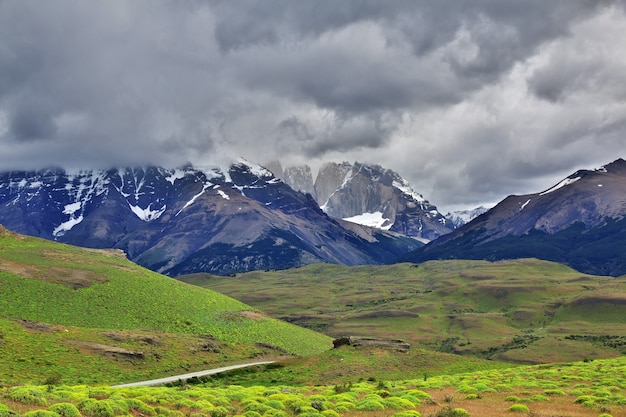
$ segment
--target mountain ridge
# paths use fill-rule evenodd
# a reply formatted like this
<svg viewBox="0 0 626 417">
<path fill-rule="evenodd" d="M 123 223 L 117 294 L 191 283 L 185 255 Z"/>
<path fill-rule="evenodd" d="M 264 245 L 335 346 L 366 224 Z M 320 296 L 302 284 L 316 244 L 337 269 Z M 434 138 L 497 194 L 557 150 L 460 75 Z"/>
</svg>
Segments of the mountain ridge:
<svg viewBox="0 0 626 417">
<path fill-rule="evenodd" d="M 604 275 L 618 276 L 626 273 L 626 257 L 617 249 L 626 243 L 626 161 L 620 158 L 598 169 L 576 171 L 548 189 L 532 194 L 508 196 L 493 208 L 456 230 L 401 258 L 409 261 L 420 262 L 431 259 L 483 259 L 492 260 L 531 257 L 565 263 L 583 272 Z"/>
<path fill-rule="evenodd" d="M 419 242 L 393 233 L 362 227 L 347 226 L 323 213 L 311 197 L 293 190 L 265 168 L 242 159 L 231 165 L 227 172 L 214 167 L 198 169 L 190 166 L 174 169 L 151 167 L 67 172 L 60 170 L 0 173 L 0 223 L 17 232 L 86 247 L 123 249 L 133 261 L 154 270 L 171 275 L 200 271 L 227 274 L 253 269 L 278 269 L 318 262 L 353 264 L 384 263 L 419 246 Z"/>
</svg>

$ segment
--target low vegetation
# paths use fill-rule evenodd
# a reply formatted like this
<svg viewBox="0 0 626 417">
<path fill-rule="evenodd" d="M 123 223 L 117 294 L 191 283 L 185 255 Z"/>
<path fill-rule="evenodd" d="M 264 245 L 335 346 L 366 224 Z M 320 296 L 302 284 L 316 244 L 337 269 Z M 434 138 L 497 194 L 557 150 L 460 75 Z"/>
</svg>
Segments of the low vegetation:
<svg viewBox="0 0 626 417">
<path fill-rule="evenodd" d="M 418 265 L 402 264 L 385 266 L 347 267 L 332 265 L 315 265 L 283 271 L 259 271 L 228 277 L 201 275 L 182 276 L 178 279 L 224 293 L 262 310 L 273 316 L 337 337 L 349 335 L 401 339 L 418 348 L 515 363 L 547 363 L 619 356 L 626 353 L 626 278 L 586 275 L 559 264 L 531 259 L 499 262 L 473 261 L 433 261 Z"/>
<path fill-rule="evenodd" d="M 174 387 L 111 388 L 104 386 L 72 386 L 56 385 L 4 387 L 0 389 L 0 416 L 87 417 L 146 416 L 198 417 L 207 416 L 277 416 L 326 417 L 349 416 L 430 417 L 472 416 L 491 417 L 516 414 L 542 416 L 618 416 L 626 414 L 626 358 L 609 359 L 553 365 L 529 366 L 392 381 L 356 381 L 339 385 L 264 386 L 260 385 L 244 386 L 224 384 L 222 380 L 210 378 L 204 381 L 182 381 Z"/>
</svg>

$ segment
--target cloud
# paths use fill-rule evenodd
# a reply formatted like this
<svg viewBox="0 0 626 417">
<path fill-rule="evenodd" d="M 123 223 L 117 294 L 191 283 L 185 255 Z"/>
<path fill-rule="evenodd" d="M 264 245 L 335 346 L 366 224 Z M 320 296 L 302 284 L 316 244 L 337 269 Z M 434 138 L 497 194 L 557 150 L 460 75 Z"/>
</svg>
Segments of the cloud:
<svg viewBox="0 0 626 417">
<path fill-rule="evenodd" d="M 326 160 L 370 161 L 398 171 L 432 202 L 442 206 L 469 205 L 498 200 L 511 193 L 536 191 L 577 169 L 609 162 L 624 151 L 626 116 L 624 105 L 626 93 L 624 53 L 616 40 L 626 37 L 624 4 L 617 1 L 558 0 L 470 1 L 361 0 L 335 1 L 247 0 L 182 2 L 173 0 L 98 2 L 59 0 L 54 2 L 0 1 L 0 169 L 26 169 L 52 165 L 87 168 L 129 164 L 208 164 L 232 154 L 261 162 L 281 157 L 284 166 L 292 162 L 317 164 Z"/>
</svg>

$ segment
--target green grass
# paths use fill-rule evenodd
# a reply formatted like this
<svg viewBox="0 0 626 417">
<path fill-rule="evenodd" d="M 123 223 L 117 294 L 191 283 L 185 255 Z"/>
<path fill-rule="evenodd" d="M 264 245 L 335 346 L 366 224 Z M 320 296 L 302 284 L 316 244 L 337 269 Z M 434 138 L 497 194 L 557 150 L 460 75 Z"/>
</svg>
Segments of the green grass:
<svg viewBox="0 0 626 417">
<path fill-rule="evenodd" d="M 329 349 L 332 345 L 329 337 L 269 317 L 241 302 L 213 291 L 186 284 L 139 267 L 117 252 L 88 250 L 0 231 L 0 358 L 0 382 L 35 381 L 58 375 L 66 382 L 124 381 L 154 374 L 182 373 L 189 369 L 206 368 L 209 363 L 239 362 L 260 355 L 308 355 Z M 92 348 L 95 343 L 143 353 L 143 358 L 119 358 Z"/>
<path fill-rule="evenodd" d="M 573 335 L 589 335 L 598 338 L 626 335 L 626 278 L 586 275 L 559 264 L 531 259 L 511 261 L 492 262 L 482 261 L 433 261 L 418 265 L 411 264 L 349 267 L 333 265 L 316 265 L 281 271 L 251 272 L 231 277 L 221 277 L 198 274 L 178 278 L 187 282 L 224 293 L 280 318 L 337 337 L 349 335 L 402 339 L 419 348 L 522 363 L 545 363 L 617 356 L 626 353 L 626 346 L 604 344 L 591 340 L 569 337 Z"/>
</svg>

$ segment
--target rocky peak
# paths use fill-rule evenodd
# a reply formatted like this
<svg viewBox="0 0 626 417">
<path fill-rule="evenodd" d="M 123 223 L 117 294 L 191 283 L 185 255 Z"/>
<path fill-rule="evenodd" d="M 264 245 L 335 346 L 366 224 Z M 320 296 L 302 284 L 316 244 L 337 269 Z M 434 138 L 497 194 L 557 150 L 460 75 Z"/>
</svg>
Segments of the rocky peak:
<svg viewBox="0 0 626 417">
<path fill-rule="evenodd" d="M 339 189 L 347 178 L 347 175 L 352 171 L 352 165 L 347 162 L 338 163 L 332 162 L 322 164 L 314 183 L 314 197 L 322 207 L 326 204 L 331 195 Z"/>
</svg>

